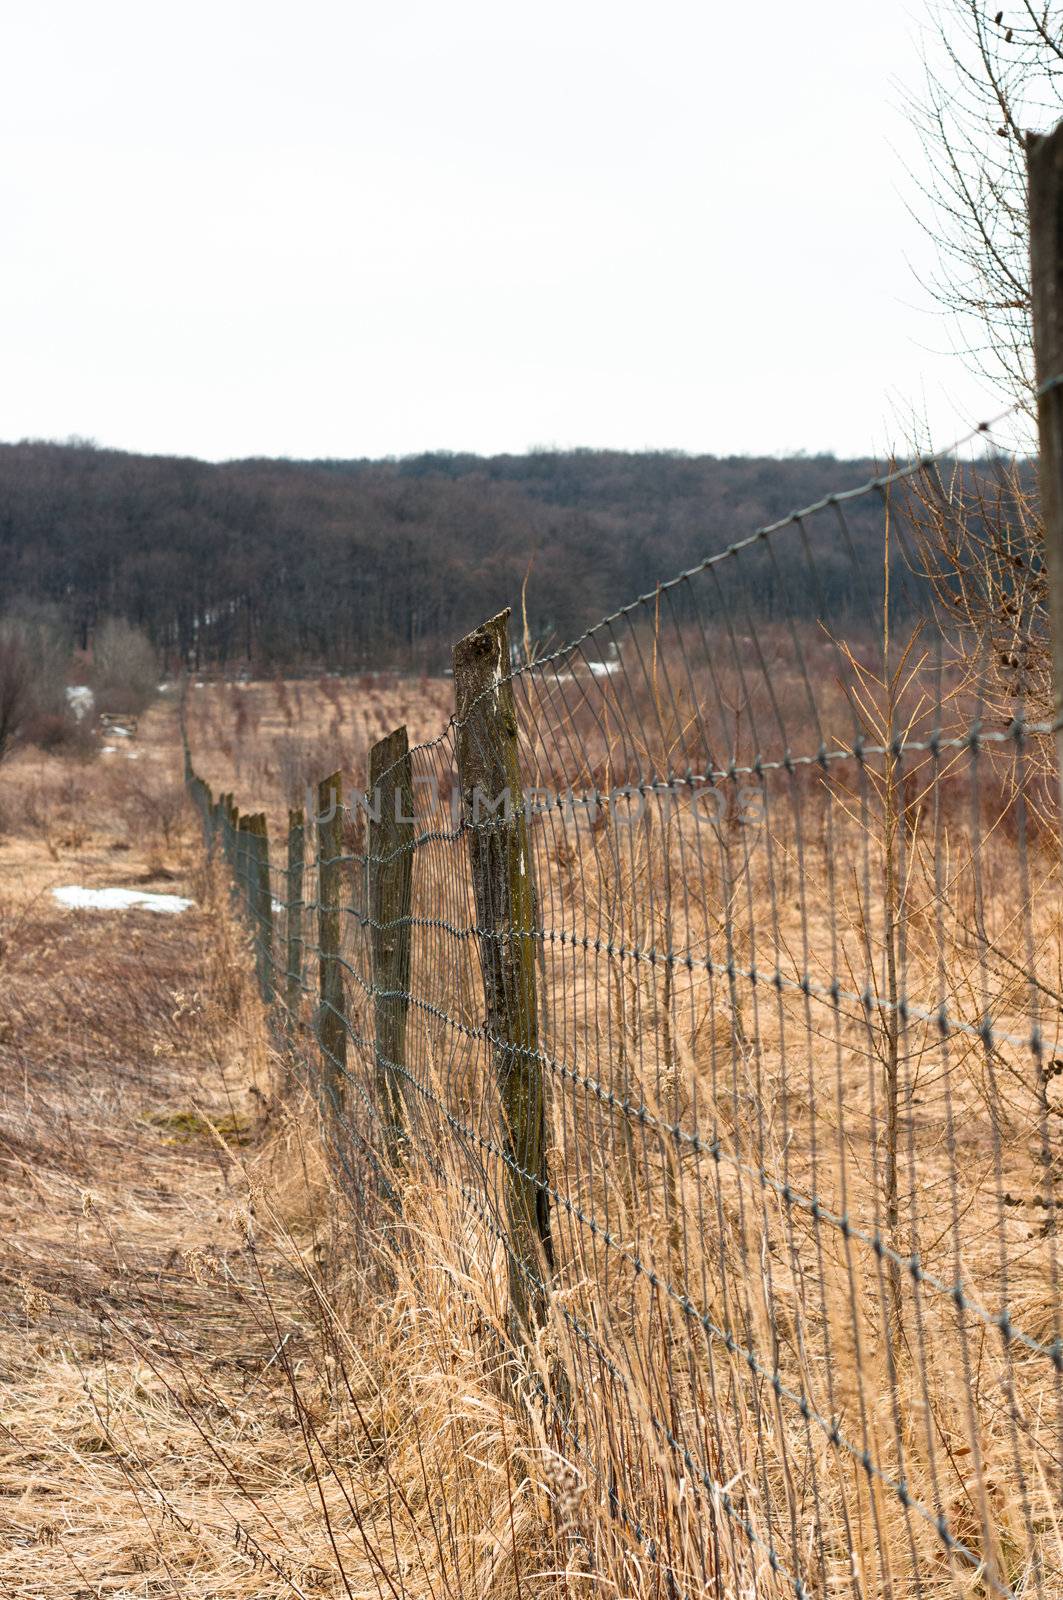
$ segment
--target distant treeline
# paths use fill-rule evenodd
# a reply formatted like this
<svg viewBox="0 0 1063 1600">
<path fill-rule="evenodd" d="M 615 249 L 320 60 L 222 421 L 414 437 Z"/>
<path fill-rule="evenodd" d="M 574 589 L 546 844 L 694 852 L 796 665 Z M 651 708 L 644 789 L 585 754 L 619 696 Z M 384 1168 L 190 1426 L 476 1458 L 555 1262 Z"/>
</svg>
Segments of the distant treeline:
<svg viewBox="0 0 1063 1600">
<path fill-rule="evenodd" d="M 583 451 L 492 457 L 434 454 L 394 461 L 245 461 L 213 465 L 189 459 L 138 456 L 76 444 L 23 443 L 0 446 L 0 610 L 27 600 L 57 607 L 84 648 L 101 616 L 123 617 L 147 631 L 167 664 L 206 669 L 247 664 L 257 671 L 398 667 L 433 672 L 449 661 L 452 642 L 505 604 L 518 605 L 526 573 L 528 625 L 537 639 L 561 641 L 654 584 L 789 511 L 870 476 L 875 464 L 823 456 L 780 459 Z M 749 597 L 760 613 L 771 616 L 784 582 L 789 602 L 810 613 L 821 603 L 842 614 L 859 604 L 851 552 L 844 550 L 834 518 L 816 518 L 817 602 L 796 538 L 779 542 L 779 566 L 749 560 Z M 847 506 L 847 520 L 860 558 L 881 562 L 883 505 L 872 495 Z"/>
</svg>

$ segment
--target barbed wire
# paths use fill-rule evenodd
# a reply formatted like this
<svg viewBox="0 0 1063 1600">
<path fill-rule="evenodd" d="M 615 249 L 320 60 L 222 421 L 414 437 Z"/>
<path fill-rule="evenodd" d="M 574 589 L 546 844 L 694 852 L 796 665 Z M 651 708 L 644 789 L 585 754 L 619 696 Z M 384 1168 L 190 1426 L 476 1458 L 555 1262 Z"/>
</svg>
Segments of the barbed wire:
<svg viewBox="0 0 1063 1600">
<path fill-rule="evenodd" d="M 1004 567 L 985 569 L 986 603 L 970 625 L 924 552 L 937 532 L 982 539 L 986 514 L 973 480 L 999 461 L 956 463 L 971 496 L 940 494 L 933 472 L 1013 409 L 961 439 L 777 520 L 711 554 L 535 661 L 514 661 L 500 618 L 485 631 L 485 679 L 461 678 L 455 712 L 441 732 L 351 777 L 356 798 L 304 823 L 293 866 L 257 863 L 202 787 L 205 838 L 232 866 L 278 1038 L 311 1086 L 321 1077 L 325 1136 L 355 1211 L 397 1216 L 422 1184 L 438 1184 L 465 1216 L 463 1272 L 504 1255 L 512 1315 L 502 1343 L 596 1493 L 598 1507 L 654 1558 L 668 1594 L 713 1594 L 744 1558 L 803 1600 L 847 1583 L 860 1596 L 974 1580 L 994 1595 L 1052 1600 L 1054 1502 L 1063 1491 L 1063 1329 L 1058 1252 L 1063 1109 L 1054 1099 L 1063 1011 L 1058 822 L 1043 599 Z M 700 1577 L 671 1554 L 675 1497 L 694 1489 L 712 1513 L 687 1552 Z M 572 1380 L 563 1401 L 537 1363 L 533 1326 L 540 1317 Z M 758 803 L 741 815 L 703 796 L 748 781 Z M 883 524 L 849 522 L 866 504 Z"/>
</svg>

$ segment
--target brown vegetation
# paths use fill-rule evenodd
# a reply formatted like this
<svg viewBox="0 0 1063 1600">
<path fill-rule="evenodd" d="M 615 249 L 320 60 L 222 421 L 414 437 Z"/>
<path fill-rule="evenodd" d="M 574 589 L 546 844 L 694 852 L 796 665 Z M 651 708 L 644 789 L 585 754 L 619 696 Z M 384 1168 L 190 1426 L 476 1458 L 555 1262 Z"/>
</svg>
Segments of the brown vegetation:
<svg viewBox="0 0 1063 1600">
<path fill-rule="evenodd" d="M 319 1103 L 310 993 L 291 1040 L 262 1013 L 247 934 L 173 798 L 179 760 L 173 704 L 143 718 L 134 751 L 82 768 L 24 753 L 7 766 L 4 859 L 24 880 L 5 891 L 0 1138 L 8 1241 L 0 1356 L 11 1382 L 0 1456 L 0 1577 L 14 1595 L 364 1596 L 784 1596 L 799 1576 L 814 1595 L 1060 1594 L 1058 1378 L 1046 1353 L 1060 1334 L 1054 1192 L 1061 1173 L 1056 1055 L 1063 989 L 1054 823 L 1033 743 L 927 749 L 929 729 L 967 727 L 972 695 L 962 656 L 944 673 L 919 653 L 918 626 L 886 652 L 803 636 L 828 744 L 844 742 L 855 710 L 876 756 L 718 779 L 712 804 L 673 784 L 629 827 L 603 809 L 536 813 L 531 832 L 539 922 L 540 1047 L 547 1067 L 553 1273 L 546 1324 L 532 1341 L 513 1337 L 504 1233 L 505 1146 L 494 1094 L 464 840 L 440 825 L 416 855 L 405 1145 L 387 1175 L 373 1112 L 372 1004 L 355 977 L 372 971 L 360 872 L 365 821 L 349 819 L 344 891 L 350 1085 L 338 1126 Z M 642 619 L 621 652 L 623 679 L 575 658 L 516 680 L 527 785 L 592 794 L 650 771 L 680 773 L 698 750 L 745 763 L 754 719 L 777 713 L 814 754 L 791 633 L 761 629 L 770 697 L 715 651 L 712 678 L 675 672 L 683 635 Z M 189 686 L 185 707 L 198 771 L 268 813 L 277 868 L 288 814 L 306 781 L 342 765 L 350 797 L 374 740 L 405 719 L 415 744 L 445 725 L 452 685 L 371 679 Z M 198 910 L 173 920 L 60 913 L 44 891 L 72 878 L 192 889 Z M 414 772 L 449 797 L 456 757 L 451 729 L 414 752 Z M 304 980 L 315 987 L 313 918 Z M 1023 1339 L 1000 1340 L 1001 1309 Z"/>
<path fill-rule="evenodd" d="M 441 1192 L 410 1196 L 411 1252 L 360 1228 L 323 1160 L 317 1109 L 288 1078 L 257 1001 L 246 934 L 230 919 L 227 896 L 206 872 L 187 818 L 167 836 L 132 805 L 118 815 L 107 762 L 85 769 L 23 753 L 6 770 L 0 913 L 0 1212 L 0 1358 L 6 1397 L 0 1429 L 0 1587 L 13 1597 L 254 1596 L 556 1594 L 558 1569 L 581 1565 L 568 1543 L 579 1492 L 565 1463 L 533 1438 L 482 1349 L 483 1317 L 497 1314 L 493 1273 L 458 1296 L 450 1258 L 456 1223 Z M 63 911 L 50 900 L 51 884 L 72 881 L 190 891 L 198 909 L 181 917 Z M 159 785 L 178 768 L 174 715 L 168 706 L 143 724 L 138 769 Z"/>
</svg>

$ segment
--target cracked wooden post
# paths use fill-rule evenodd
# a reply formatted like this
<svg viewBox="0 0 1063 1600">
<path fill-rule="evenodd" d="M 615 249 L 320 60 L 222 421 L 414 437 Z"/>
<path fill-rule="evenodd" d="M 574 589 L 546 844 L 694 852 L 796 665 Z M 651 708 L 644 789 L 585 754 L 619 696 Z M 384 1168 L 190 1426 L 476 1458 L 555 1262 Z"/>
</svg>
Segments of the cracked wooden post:
<svg viewBox="0 0 1063 1600">
<path fill-rule="evenodd" d="M 383 1119 L 387 1156 L 393 1164 L 400 1158 L 406 1120 L 402 1073 L 406 1065 L 406 1035 L 410 989 L 413 844 L 414 838 L 412 769 L 406 726 L 400 726 L 372 747 L 369 757 L 369 803 L 367 837 L 368 885 L 374 1012 L 377 1096 Z"/>
<path fill-rule="evenodd" d="M 519 766 L 518 733 L 510 672 L 508 609 L 460 640 L 454 651 L 458 775 L 464 827 L 468 843 L 485 997 L 485 1011 L 502 1111 L 509 1252 L 510 1307 L 518 1327 L 528 1331 L 544 1322 L 547 1309 L 546 1288 L 553 1270 L 546 1157 L 545 1087 L 538 1049 L 534 937 L 534 899 L 527 824 Z"/>
<path fill-rule="evenodd" d="M 317 833 L 319 957 L 319 994 L 318 1035 L 322 1058 L 322 1088 L 327 1107 L 336 1115 L 344 1104 L 347 1035 L 344 988 L 339 956 L 342 876 L 342 782 L 340 773 L 336 772 L 321 781 L 318 787 L 316 829 Z"/>
<path fill-rule="evenodd" d="M 303 894 L 305 851 L 305 818 L 303 808 L 288 810 L 288 821 L 286 900 L 286 979 L 285 996 L 286 1022 L 289 1034 L 294 1034 L 300 1013 L 303 967 Z"/>
</svg>

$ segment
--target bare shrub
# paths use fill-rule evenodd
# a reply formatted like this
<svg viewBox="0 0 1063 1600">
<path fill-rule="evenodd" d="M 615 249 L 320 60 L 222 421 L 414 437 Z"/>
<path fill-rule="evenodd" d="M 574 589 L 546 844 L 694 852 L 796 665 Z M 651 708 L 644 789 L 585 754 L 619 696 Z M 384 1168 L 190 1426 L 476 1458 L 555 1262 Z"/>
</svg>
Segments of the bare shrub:
<svg viewBox="0 0 1063 1600">
<path fill-rule="evenodd" d="M 32 663 L 29 651 L 21 635 L 7 626 L 0 633 L 0 760 L 8 752 L 21 733 L 32 712 Z"/>
<path fill-rule="evenodd" d="M 334 722 L 327 735 L 299 737 L 290 735 L 278 739 L 275 746 L 276 768 L 276 781 L 288 805 L 302 805 L 308 789 L 315 790 L 322 776 L 335 770 L 358 773 L 363 770 L 366 746 L 353 741 L 345 741 Z"/>
<path fill-rule="evenodd" d="M 64 754 L 87 759 L 95 755 L 97 749 L 95 736 L 91 725 L 79 720 L 67 711 L 59 712 L 50 711 L 32 716 L 28 724 L 28 734 L 34 744 L 45 752 Z"/>
<path fill-rule="evenodd" d="M 136 767 L 114 768 L 109 775 L 109 803 L 125 824 L 131 842 L 143 843 L 151 854 L 170 849 L 180 835 L 187 816 L 187 803 L 183 782 L 169 770 L 157 771 L 143 763 Z"/>
<path fill-rule="evenodd" d="M 78 726 L 67 704 L 64 687 L 71 654 L 62 626 L 50 609 L 27 610 L 0 620 L 0 759 L 19 741 L 57 750 L 71 741 L 77 743 Z"/>
<path fill-rule="evenodd" d="M 154 649 L 144 632 L 122 618 L 106 620 L 97 631 L 93 647 L 93 683 L 99 711 L 135 715 L 145 710 L 157 693 L 158 666 Z"/>
</svg>

